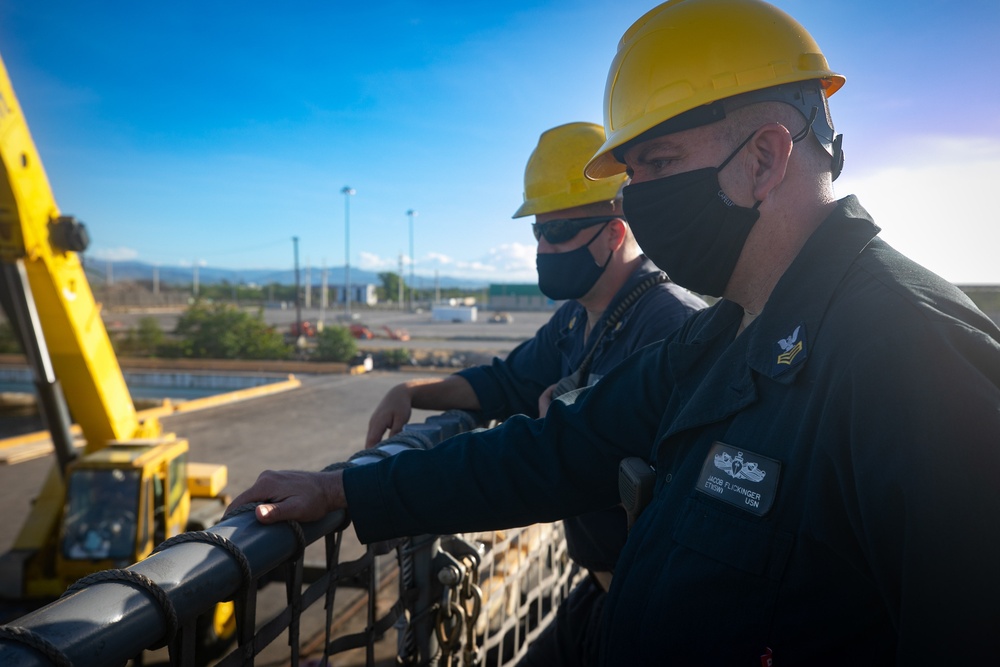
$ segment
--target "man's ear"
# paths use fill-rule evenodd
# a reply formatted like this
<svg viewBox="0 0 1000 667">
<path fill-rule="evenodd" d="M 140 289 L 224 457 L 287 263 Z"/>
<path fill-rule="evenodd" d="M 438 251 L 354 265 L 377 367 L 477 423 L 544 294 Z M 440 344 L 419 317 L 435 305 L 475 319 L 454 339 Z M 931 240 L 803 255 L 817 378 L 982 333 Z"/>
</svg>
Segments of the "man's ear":
<svg viewBox="0 0 1000 667">
<path fill-rule="evenodd" d="M 775 122 L 761 127 L 747 146 L 748 150 L 754 161 L 753 184 L 753 196 L 756 201 L 764 201 L 770 192 L 774 190 L 784 180 L 793 145 L 791 135 L 785 126 Z"/>
<path fill-rule="evenodd" d="M 614 252 L 618 250 L 624 243 L 626 236 L 626 226 L 622 218 L 615 218 L 608 223 L 609 237 L 609 249 Z"/>
</svg>

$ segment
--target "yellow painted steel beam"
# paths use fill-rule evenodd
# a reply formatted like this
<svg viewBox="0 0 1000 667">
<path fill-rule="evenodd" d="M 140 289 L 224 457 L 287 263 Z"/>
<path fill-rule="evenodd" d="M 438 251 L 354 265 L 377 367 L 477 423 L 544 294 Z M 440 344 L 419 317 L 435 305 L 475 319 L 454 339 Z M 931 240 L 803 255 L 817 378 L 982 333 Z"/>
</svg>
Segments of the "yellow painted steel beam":
<svg viewBox="0 0 1000 667">
<path fill-rule="evenodd" d="M 236 402 L 265 396 L 301 387 L 301 381 L 293 375 L 289 375 L 287 380 L 183 402 L 175 404 L 167 400 L 162 406 L 138 412 L 140 420 L 146 421 L 165 417 L 175 413 L 188 412 L 207 409 Z M 49 433 L 45 430 L 0 440 L 0 465 L 11 465 L 38 458 L 49 454 L 53 449 Z M 75 437 L 81 433 L 79 426 L 75 425 L 70 429 Z"/>
<path fill-rule="evenodd" d="M 12 263 L 22 259 L 36 306 L 55 375 L 63 386 L 70 411 L 82 430 L 89 452 L 102 448 L 111 440 L 155 436 L 160 430 L 155 419 L 143 422 L 138 418 L 106 330 L 77 254 L 60 246 L 57 235 L 60 213 L 5 67 L 0 58 L 0 262 Z"/>
</svg>

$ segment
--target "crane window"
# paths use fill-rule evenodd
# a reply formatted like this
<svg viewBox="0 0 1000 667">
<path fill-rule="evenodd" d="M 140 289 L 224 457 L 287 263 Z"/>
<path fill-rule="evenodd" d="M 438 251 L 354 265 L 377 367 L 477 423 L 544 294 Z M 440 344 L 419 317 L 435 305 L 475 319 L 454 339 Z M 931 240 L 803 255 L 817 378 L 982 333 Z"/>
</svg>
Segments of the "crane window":
<svg viewBox="0 0 1000 667">
<path fill-rule="evenodd" d="M 140 495 L 140 472 L 136 470 L 106 469 L 81 469 L 73 472 L 69 479 L 65 522 L 62 548 L 64 557 L 78 560 L 85 559 L 94 560 L 111 559 L 132 560 L 136 540 L 137 518 Z"/>
</svg>

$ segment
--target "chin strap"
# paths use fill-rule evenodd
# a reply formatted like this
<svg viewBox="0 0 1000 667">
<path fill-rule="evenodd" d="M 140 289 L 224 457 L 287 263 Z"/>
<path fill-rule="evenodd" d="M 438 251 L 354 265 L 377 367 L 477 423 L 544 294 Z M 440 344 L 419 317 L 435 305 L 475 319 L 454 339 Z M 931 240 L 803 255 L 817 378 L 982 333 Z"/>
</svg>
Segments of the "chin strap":
<svg viewBox="0 0 1000 667">
<path fill-rule="evenodd" d="M 842 148 L 843 140 L 843 134 L 837 134 L 833 140 L 832 149 L 832 160 L 831 164 L 832 180 L 836 180 L 841 173 L 844 165 L 844 153 Z"/>
</svg>

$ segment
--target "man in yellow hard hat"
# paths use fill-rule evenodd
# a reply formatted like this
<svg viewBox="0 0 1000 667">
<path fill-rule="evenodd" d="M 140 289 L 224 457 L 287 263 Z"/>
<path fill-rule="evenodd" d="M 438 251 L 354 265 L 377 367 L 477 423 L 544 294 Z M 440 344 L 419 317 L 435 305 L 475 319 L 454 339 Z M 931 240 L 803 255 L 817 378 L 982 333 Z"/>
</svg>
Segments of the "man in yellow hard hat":
<svg viewBox="0 0 1000 667">
<path fill-rule="evenodd" d="M 626 170 L 632 180 L 623 192 L 625 212 L 643 251 L 683 286 L 723 297 L 668 338 L 635 354 L 573 402 L 556 401 L 543 421 L 513 418 L 494 430 L 457 437 L 432 450 L 394 461 L 305 476 L 320 491 L 299 494 L 297 476 L 268 473 L 242 499 L 271 498 L 257 510 L 262 522 L 310 516 L 348 505 L 359 536 L 373 541 L 401 531 L 448 533 L 457 528 L 513 525 L 605 507 L 617 501 L 616 468 L 656 470 L 651 500 L 632 527 L 605 604 L 601 651 L 603 664 L 753 665 L 975 665 L 995 663 L 1000 539 L 994 519 L 1000 505 L 1000 331 L 955 287 L 899 254 L 877 237 L 879 229 L 855 197 L 835 199 L 832 184 L 842 165 L 839 137 L 835 135 L 826 100 L 844 84 L 805 29 L 785 13 L 759 0 L 671 0 L 641 17 L 623 36 L 609 74 L 605 98 L 606 141 L 586 169 L 596 178 Z M 441 512 L 444 487 L 461 499 L 454 512 Z M 460 479 L 493 479 L 493 486 L 474 488 Z"/>
<path fill-rule="evenodd" d="M 387 433 L 393 436 L 409 421 L 412 408 L 437 410 L 462 409 L 479 411 L 484 420 L 503 419 L 515 414 L 543 416 L 556 384 L 577 372 L 586 359 L 585 377 L 575 376 L 572 383 L 582 386 L 591 385 L 628 355 L 676 329 L 690 314 L 705 307 L 704 301 L 673 283 L 642 254 L 621 211 L 621 189 L 627 179 L 624 172 L 593 180 L 584 177 L 584 166 L 606 140 L 602 126 L 578 121 L 544 131 L 524 168 L 524 201 L 512 217 L 535 216 L 532 228 L 538 244 L 536 261 L 540 291 L 554 301 L 565 301 L 536 335 L 491 365 L 467 369 L 444 378 L 418 379 L 399 384 L 387 393 L 371 416 L 365 446 L 372 447 Z"/>
<path fill-rule="evenodd" d="M 396 434 L 409 420 L 412 408 L 439 410 L 462 409 L 477 411 L 484 421 L 506 419 L 516 414 L 543 417 L 553 394 L 593 384 L 629 355 L 671 333 L 695 311 L 705 308 L 705 302 L 672 282 L 642 254 L 621 211 L 620 191 L 626 178 L 623 173 L 589 181 L 583 168 L 606 139 L 602 125 L 575 121 L 543 132 L 525 167 L 524 201 L 512 217 L 534 216 L 539 287 L 551 299 L 564 302 L 536 335 L 489 365 L 466 369 L 444 378 L 410 380 L 389 390 L 371 416 L 366 446 L 375 446 L 386 432 Z M 562 664 L 578 664 L 597 650 L 593 631 L 620 551 L 627 536 L 625 513 L 619 506 L 567 519 L 564 524 L 569 556 L 591 574 L 562 603 L 554 623 L 531 646 L 524 664 L 546 667 Z"/>
</svg>

